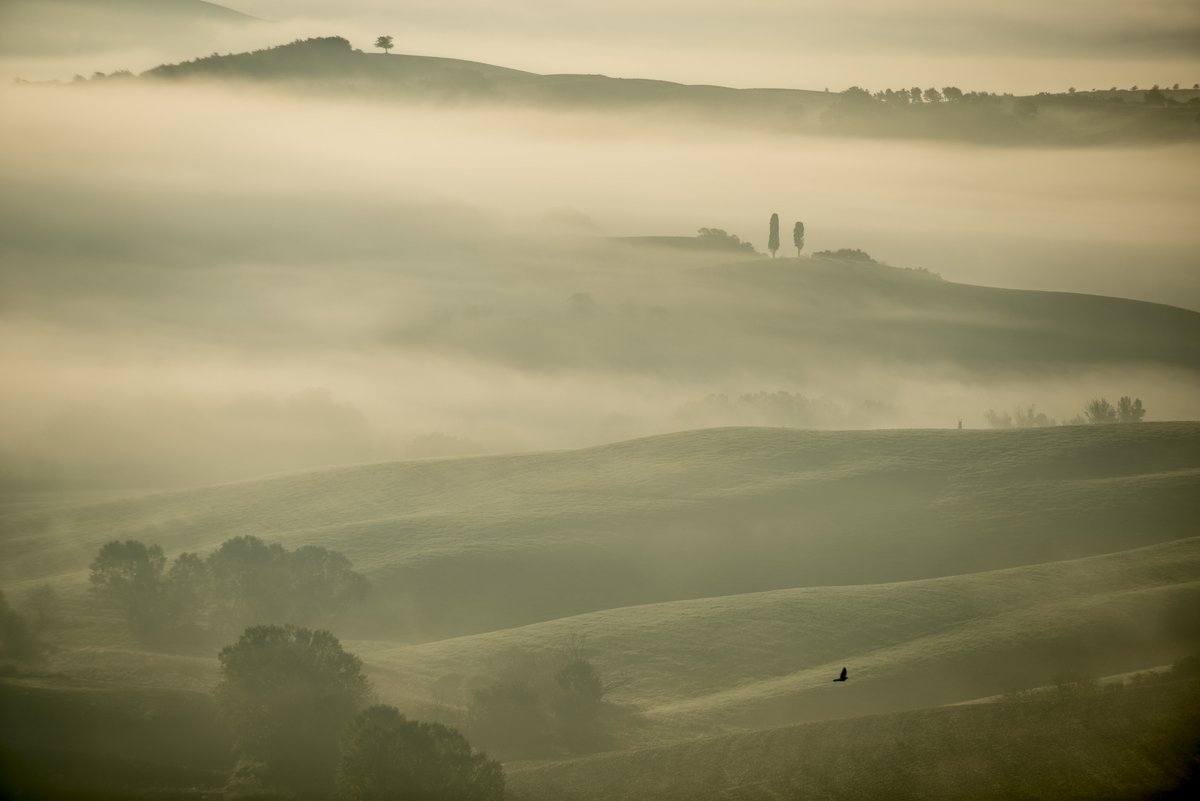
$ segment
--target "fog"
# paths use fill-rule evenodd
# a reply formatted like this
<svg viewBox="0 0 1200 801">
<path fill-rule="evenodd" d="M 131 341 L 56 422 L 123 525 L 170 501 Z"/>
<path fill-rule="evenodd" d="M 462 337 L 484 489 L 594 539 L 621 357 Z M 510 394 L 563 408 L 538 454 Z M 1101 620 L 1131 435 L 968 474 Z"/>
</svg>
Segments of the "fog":
<svg viewBox="0 0 1200 801">
<path fill-rule="evenodd" d="M 1054 370 L 912 352 L 845 355 L 836 343 L 856 335 L 829 329 L 808 346 L 744 325 L 765 308 L 753 281 L 718 287 L 702 271 L 743 257 L 631 247 L 606 237 L 691 236 L 700 226 L 723 228 L 764 250 L 769 212 L 806 221 L 806 251 L 859 247 L 889 265 L 929 269 L 948 281 L 1124 296 L 1200 309 L 1193 268 L 1200 203 L 1200 164 L 1193 146 L 1060 150 L 980 147 L 787 137 L 616 115 L 432 108 L 398 103 L 306 98 L 229 86 L 88 85 L 5 88 L 9 124 L 0 165 L 8 189 L 3 200 L 3 345 L 6 472 L 17 482 L 189 483 L 327 464 L 456 453 L 569 447 L 702 425 L 771 422 L 704 403 L 709 396 L 788 391 L 813 402 L 813 416 L 773 422 L 824 427 L 983 425 L 986 410 L 1033 404 L 1060 420 L 1071 420 L 1093 396 L 1142 393 L 1155 420 L 1200 416 L 1192 369 L 1079 364 Z"/>
<path fill-rule="evenodd" d="M 409 3 L 400 9 L 382 0 L 358 0 L 333 7 L 319 0 L 303 3 L 248 0 L 239 9 L 272 20 L 310 19 L 310 27 L 335 21 L 364 38 L 386 31 L 396 35 L 401 51 L 465 57 L 542 72 L 588 72 L 738 86 L 779 86 L 840 89 L 856 84 L 878 88 L 884 75 L 902 85 L 960 85 L 988 91 L 1032 92 L 1080 87 L 1200 81 L 1196 42 L 1200 37 L 1200 11 L 1188 0 L 1155 0 L 1134 5 L 1113 0 L 1078 0 L 1048 4 L 1025 0 L 994 6 L 934 0 L 899 4 L 885 0 L 817 1 L 756 0 L 737 4 L 664 0 L 645 2 L 529 2 L 504 6 L 473 0 L 444 3 Z"/>
<path fill-rule="evenodd" d="M 40 80 L 121 69 L 136 71 L 214 51 L 233 52 L 269 46 L 295 38 L 340 34 L 365 48 L 381 33 L 395 34 L 399 52 L 467 58 L 545 73 L 594 73 L 746 87 L 762 86 L 841 90 L 849 86 L 955 86 L 983 91 L 1029 93 L 1081 88 L 1182 83 L 1188 87 L 1200 79 L 1200 12 L 1190 0 L 1153 0 L 1132 5 L 1114 0 L 1075 0 L 1050 4 L 1026 0 L 995 6 L 935 0 L 899 4 L 882 0 L 788 2 L 765 0 L 737 4 L 667 0 L 601 3 L 528 2 L 501 6 L 477 0 L 396 4 L 382 0 L 356 0 L 344 3 L 247 0 L 226 5 L 254 19 L 234 21 L 211 12 L 182 23 L 178 8 L 161 4 L 158 18 L 145 18 L 146 4 L 121 12 L 120 0 L 81 3 L 70 0 L 7 0 L 0 8 L 0 68 L 12 75 Z"/>
<path fill-rule="evenodd" d="M 234 13 L 191 0 L 9 0 L 0 6 L 0 78 L 0 153 L 0 796 L 94 798 L 575 798 L 884 797 L 1161 797 L 1194 777 L 1200 745 L 1200 491 L 1199 90 L 909 99 L 818 90 L 921 84 L 1025 93 L 1051 87 L 1189 82 L 1200 19 L 1193 3 L 1031 2 L 968 8 L 948 0 L 828 2 L 409 3 L 248 0 Z M 523 74 L 402 53 L 458 56 L 517 68 L 817 90 L 766 93 Z M 150 75 L 92 75 L 196 58 Z M 202 57 L 336 33 L 253 55 Z M 396 54 L 364 52 L 383 33 L 396 36 Z"/>
</svg>

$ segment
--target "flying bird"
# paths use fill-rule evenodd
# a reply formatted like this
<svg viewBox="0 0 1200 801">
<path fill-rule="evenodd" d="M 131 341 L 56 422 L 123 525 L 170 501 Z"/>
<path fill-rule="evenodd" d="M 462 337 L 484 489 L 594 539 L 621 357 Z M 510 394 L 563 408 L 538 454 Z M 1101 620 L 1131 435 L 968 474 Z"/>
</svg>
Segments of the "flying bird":
<svg viewBox="0 0 1200 801">
<path fill-rule="evenodd" d="M 839 676 L 839 677 L 833 680 L 835 682 L 844 682 L 848 680 L 847 669 L 843 667 Z"/>
</svg>

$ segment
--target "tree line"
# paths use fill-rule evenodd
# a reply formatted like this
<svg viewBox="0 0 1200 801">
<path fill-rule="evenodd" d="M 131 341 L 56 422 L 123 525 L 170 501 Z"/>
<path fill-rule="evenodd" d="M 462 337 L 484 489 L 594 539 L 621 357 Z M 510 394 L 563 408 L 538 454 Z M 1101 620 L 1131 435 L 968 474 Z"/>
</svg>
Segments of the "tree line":
<svg viewBox="0 0 1200 801">
<path fill-rule="evenodd" d="M 557 653 L 546 655 L 521 654 L 498 678 L 473 689 L 469 696 L 465 723 L 473 740 L 491 752 L 507 759 L 556 757 L 566 754 L 578 755 L 598 750 L 609 744 L 608 718 L 616 709 L 604 701 L 608 688 L 595 666 L 584 654 L 581 642 L 573 639 L 569 645 Z"/>
<path fill-rule="evenodd" d="M 227 779 L 226 795 L 247 798 L 334 798 L 356 801 L 390 798 L 497 801 L 503 797 L 504 778 L 500 764 L 472 746 L 461 730 L 489 751 L 506 758 L 546 757 L 591 752 L 607 743 L 604 697 L 607 687 L 577 641 L 549 660 L 527 659 L 518 670 L 474 686 L 455 725 L 409 720 L 398 709 L 375 702 L 360 659 L 347 651 L 330 631 L 309 625 L 331 617 L 364 599 L 368 584 L 343 554 L 313 545 L 288 550 L 249 535 L 229 539 L 206 557 L 184 552 L 169 562 L 161 547 L 136 540 L 114 540 L 102 546 L 90 565 L 92 591 L 122 611 L 132 633 L 144 642 L 160 647 L 204 643 L 240 630 L 239 638 L 219 651 L 220 681 L 213 694 L 233 738 L 237 760 Z"/>
<path fill-rule="evenodd" d="M 133 634 L 153 645 L 197 644 L 241 630 L 237 640 L 219 650 L 220 680 L 213 695 L 231 734 L 237 760 L 224 787 L 228 797 L 267 799 L 334 797 L 342 801 L 408 798 L 426 801 L 501 801 L 505 784 L 501 764 L 476 751 L 459 731 L 443 724 L 408 720 L 397 708 L 376 703 L 359 657 L 347 652 L 331 631 L 306 625 L 329 619 L 364 599 L 369 585 L 342 553 L 312 545 L 290 550 L 250 535 L 230 539 L 206 557 L 184 552 L 169 563 L 161 547 L 134 540 L 106 542 L 91 563 L 90 580 L 93 591 L 122 611 Z"/>
<path fill-rule="evenodd" d="M 1069 425 L 1130 423 L 1142 422 L 1146 413 L 1142 400 L 1125 395 L 1120 398 L 1115 406 L 1103 397 L 1094 399 L 1084 406 L 1083 413 L 1061 423 Z M 1051 427 L 1060 425 L 1059 421 L 1036 409 L 1036 405 L 1032 404 L 1027 407 L 1019 405 L 1012 414 L 989 409 L 985 415 L 990 427 L 998 429 Z"/>
<path fill-rule="evenodd" d="M 95 591 L 121 609 L 132 633 L 144 642 L 159 645 L 203 645 L 221 640 L 251 624 L 281 620 L 306 625 L 327 621 L 365 598 L 369 584 L 343 554 L 318 546 L 303 546 L 291 551 L 253 536 L 239 536 L 226 541 L 205 559 L 194 553 L 181 553 L 169 565 L 161 547 L 134 540 L 112 541 L 104 545 L 90 564 L 90 583 Z"/>
<path fill-rule="evenodd" d="M 441 724 L 409 720 L 394 707 L 373 702 L 371 689 L 358 657 L 345 651 L 336 637 L 327 631 L 275 624 L 248 627 L 236 642 L 219 651 L 221 678 L 216 690 L 216 699 L 231 730 L 238 759 L 226 785 L 226 796 L 263 799 L 334 797 L 340 801 L 380 801 L 403 798 L 418 801 L 501 801 L 505 795 L 502 765 L 473 749 L 460 732 Z"/>
<path fill-rule="evenodd" d="M 779 217 L 777 213 L 772 213 L 769 222 L 768 249 L 773 259 L 780 248 Z M 793 243 L 797 251 L 798 258 L 804 245 L 805 228 L 803 222 L 797 221 L 793 227 Z"/>
</svg>

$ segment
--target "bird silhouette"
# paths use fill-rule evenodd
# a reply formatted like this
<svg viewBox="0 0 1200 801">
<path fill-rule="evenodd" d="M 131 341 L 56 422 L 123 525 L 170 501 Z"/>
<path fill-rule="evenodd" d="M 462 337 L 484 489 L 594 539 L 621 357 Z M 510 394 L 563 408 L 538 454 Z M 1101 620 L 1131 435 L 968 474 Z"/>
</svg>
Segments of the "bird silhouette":
<svg viewBox="0 0 1200 801">
<path fill-rule="evenodd" d="M 835 682 L 844 682 L 848 680 L 847 669 L 843 667 L 839 676 L 839 677 L 833 680 Z"/>
</svg>

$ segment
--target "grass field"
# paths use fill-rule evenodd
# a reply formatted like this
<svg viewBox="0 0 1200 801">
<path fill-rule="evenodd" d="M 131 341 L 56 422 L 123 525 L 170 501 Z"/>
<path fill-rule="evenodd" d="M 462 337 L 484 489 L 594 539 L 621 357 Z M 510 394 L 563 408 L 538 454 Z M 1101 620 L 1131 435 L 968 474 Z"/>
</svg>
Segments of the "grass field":
<svg viewBox="0 0 1200 801">
<path fill-rule="evenodd" d="M 890 582 L 958 574 L 1124 550 L 1193 536 L 1200 507 L 1200 427 L 1189 423 L 997 432 L 943 431 L 816 432 L 780 429 L 720 429 L 663 436 L 577 451 L 386 464 L 334 469 L 104 503 L 5 510 L 0 578 L 10 582 L 54 579 L 80 586 L 92 555 L 108 539 L 134 538 L 160 544 L 170 557 L 184 550 L 209 550 L 232 536 L 251 534 L 290 545 L 317 544 L 342 550 L 375 583 L 379 607 L 393 615 L 386 636 L 432 637 L 512 626 L 634 604 L 809 586 Z"/>
<path fill-rule="evenodd" d="M 1166 737 L 1170 690 L 1138 687 L 1080 707 L 1070 720 L 1033 700 L 945 707 L 973 699 L 1170 665 L 1200 644 L 1200 424 L 1168 423 L 987 432 L 914 430 L 838 432 L 743 428 L 694 431 L 572 451 L 363 465 L 117 500 L 26 499 L 4 507 L 0 559 L 7 592 L 48 581 L 62 592 L 66 608 L 40 672 L 5 680 L 9 700 L 58 708 L 68 698 L 207 692 L 218 678 L 214 653 L 163 654 L 136 643 L 115 615 L 86 596 L 86 565 L 101 543 L 119 537 L 160 543 L 171 557 L 184 549 L 205 552 L 232 536 L 251 534 L 288 545 L 318 544 L 344 551 L 373 584 L 373 599 L 335 631 L 364 661 L 379 698 L 416 716 L 463 724 L 469 692 L 515 668 L 554 660 L 570 647 L 592 659 L 606 685 L 607 755 L 510 766 L 515 798 L 626 798 L 954 796 L 975 781 L 998 796 L 1085 797 L 1103 785 L 1128 798 L 1169 786 L 1178 761 L 1125 757 L 1104 769 L 1125 737 L 1138 754 Z M 1158 722 L 1134 733 L 1108 705 L 1114 698 Z M 1044 716 L 1074 743 L 1066 757 L 1045 748 Z M 104 751 L 89 740 L 71 751 L 118 775 Z M 136 724 L 124 724 L 135 762 L 153 739 Z M 203 715 L 185 701 L 169 701 L 162 715 Z M 181 770 L 203 786 L 206 767 L 177 760 Z M 1012 764 L 1031 761 L 1029 775 L 1003 780 Z M 860 741 L 870 757 L 840 755 Z M 851 673 L 846 685 L 830 681 L 844 665 Z"/>
<path fill-rule="evenodd" d="M 1195 751 L 1198 726 L 1195 682 L 1178 682 L 1171 685 L 1098 692 L 1053 691 L 1036 698 L 769 729 L 623 753 L 601 755 L 557 764 L 517 764 L 508 768 L 513 799 L 689 799 L 891 799 L 960 798 L 989 799 L 1145 799 L 1167 797 L 1188 782 L 1195 788 Z"/>
</svg>

